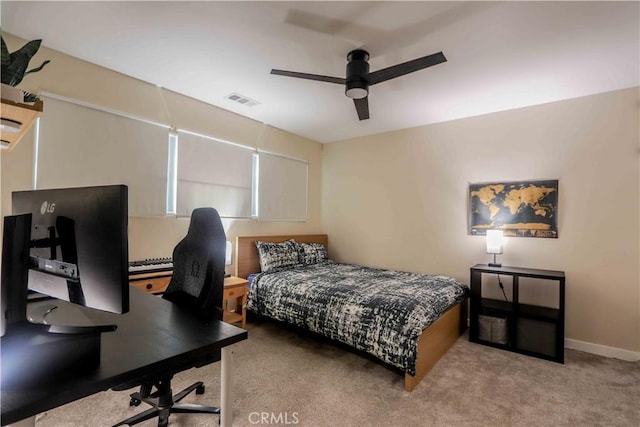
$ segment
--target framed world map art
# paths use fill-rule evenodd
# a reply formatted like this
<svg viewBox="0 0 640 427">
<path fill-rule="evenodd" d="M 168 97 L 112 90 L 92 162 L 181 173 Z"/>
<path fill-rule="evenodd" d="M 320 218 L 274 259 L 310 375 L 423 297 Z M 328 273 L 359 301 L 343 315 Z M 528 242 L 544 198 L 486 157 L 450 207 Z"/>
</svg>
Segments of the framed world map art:
<svg viewBox="0 0 640 427">
<path fill-rule="evenodd" d="M 505 236 L 552 238 L 558 238 L 557 219 L 558 195 L 558 180 L 539 180 L 531 181 L 487 183 L 469 184 L 469 235 L 485 235 L 487 229 L 498 229 L 503 230 Z"/>
</svg>

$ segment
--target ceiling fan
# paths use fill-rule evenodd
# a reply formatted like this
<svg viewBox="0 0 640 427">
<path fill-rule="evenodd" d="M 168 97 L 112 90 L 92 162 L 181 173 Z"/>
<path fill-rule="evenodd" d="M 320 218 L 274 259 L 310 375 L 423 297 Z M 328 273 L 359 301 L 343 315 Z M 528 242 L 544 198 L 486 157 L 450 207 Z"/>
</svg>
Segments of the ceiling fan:
<svg viewBox="0 0 640 427">
<path fill-rule="evenodd" d="M 356 49 L 347 54 L 346 78 L 334 77 L 275 69 L 271 69 L 271 74 L 346 85 L 345 92 L 346 96 L 353 99 L 358 116 L 360 120 L 369 119 L 369 111 L 368 100 L 369 86 L 395 78 L 432 66 L 448 61 L 441 51 L 437 53 L 378 70 L 373 72 L 369 72 L 369 53 L 361 49 Z"/>
</svg>

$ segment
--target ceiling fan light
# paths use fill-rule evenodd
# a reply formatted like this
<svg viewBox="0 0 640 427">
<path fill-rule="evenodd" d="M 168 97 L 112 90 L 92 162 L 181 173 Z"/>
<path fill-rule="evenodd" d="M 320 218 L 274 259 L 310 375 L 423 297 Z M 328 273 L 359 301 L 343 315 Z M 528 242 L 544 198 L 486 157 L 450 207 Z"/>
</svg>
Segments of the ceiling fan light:
<svg viewBox="0 0 640 427">
<path fill-rule="evenodd" d="M 361 88 L 353 88 L 351 89 L 347 89 L 346 91 L 346 95 L 351 98 L 355 99 L 359 99 L 367 97 L 368 93 L 367 89 Z"/>
<path fill-rule="evenodd" d="M 357 81 L 347 81 L 346 86 L 345 93 L 347 97 L 354 99 L 360 99 L 364 98 L 368 96 L 368 85 L 366 82 L 355 80 Z"/>
</svg>

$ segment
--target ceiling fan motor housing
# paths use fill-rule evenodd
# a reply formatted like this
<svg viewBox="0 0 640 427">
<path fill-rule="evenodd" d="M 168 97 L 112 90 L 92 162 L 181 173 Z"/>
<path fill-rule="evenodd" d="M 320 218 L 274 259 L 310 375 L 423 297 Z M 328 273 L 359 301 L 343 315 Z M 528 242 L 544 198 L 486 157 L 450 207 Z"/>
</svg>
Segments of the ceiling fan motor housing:
<svg viewBox="0 0 640 427">
<path fill-rule="evenodd" d="M 350 52 L 347 56 L 346 77 L 345 92 L 346 96 L 355 99 L 367 98 L 369 85 L 365 77 L 365 76 L 369 74 L 369 62 L 368 64 L 369 55 L 367 51 L 357 49 Z"/>
</svg>

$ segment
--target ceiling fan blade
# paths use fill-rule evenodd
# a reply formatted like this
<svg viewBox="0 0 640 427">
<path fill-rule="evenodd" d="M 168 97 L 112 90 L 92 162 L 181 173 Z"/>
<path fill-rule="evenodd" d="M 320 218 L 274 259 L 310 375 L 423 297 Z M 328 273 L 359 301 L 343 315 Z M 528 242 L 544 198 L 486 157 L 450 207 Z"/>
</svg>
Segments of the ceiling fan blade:
<svg viewBox="0 0 640 427">
<path fill-rule="evenodd" d="M 358 114 L 359 120 L 364 120 L 369 119 L 369 114 L 368 97 L 358 99 L 354 99 L 354 104 L 356 108 Z"/>
<path fill-rule="evenodd" d="M 285 76 L 290 77 L 301 78 L 311 80 L 320 81 L 339 84 L 346 84 L 346 79 L 342 78 L 312 74 L 296 72 L 275 69 L 271 69 L 271 74 Z"/>
<path fill-rule="evenodd" d="M 370 86 L 371 85 L 395 78 L 432 66 L 442 63 L 447 61 L 442 51 L 434 54 L 392 66 L 369 73 L 366 78 Z"/>
</svg>

